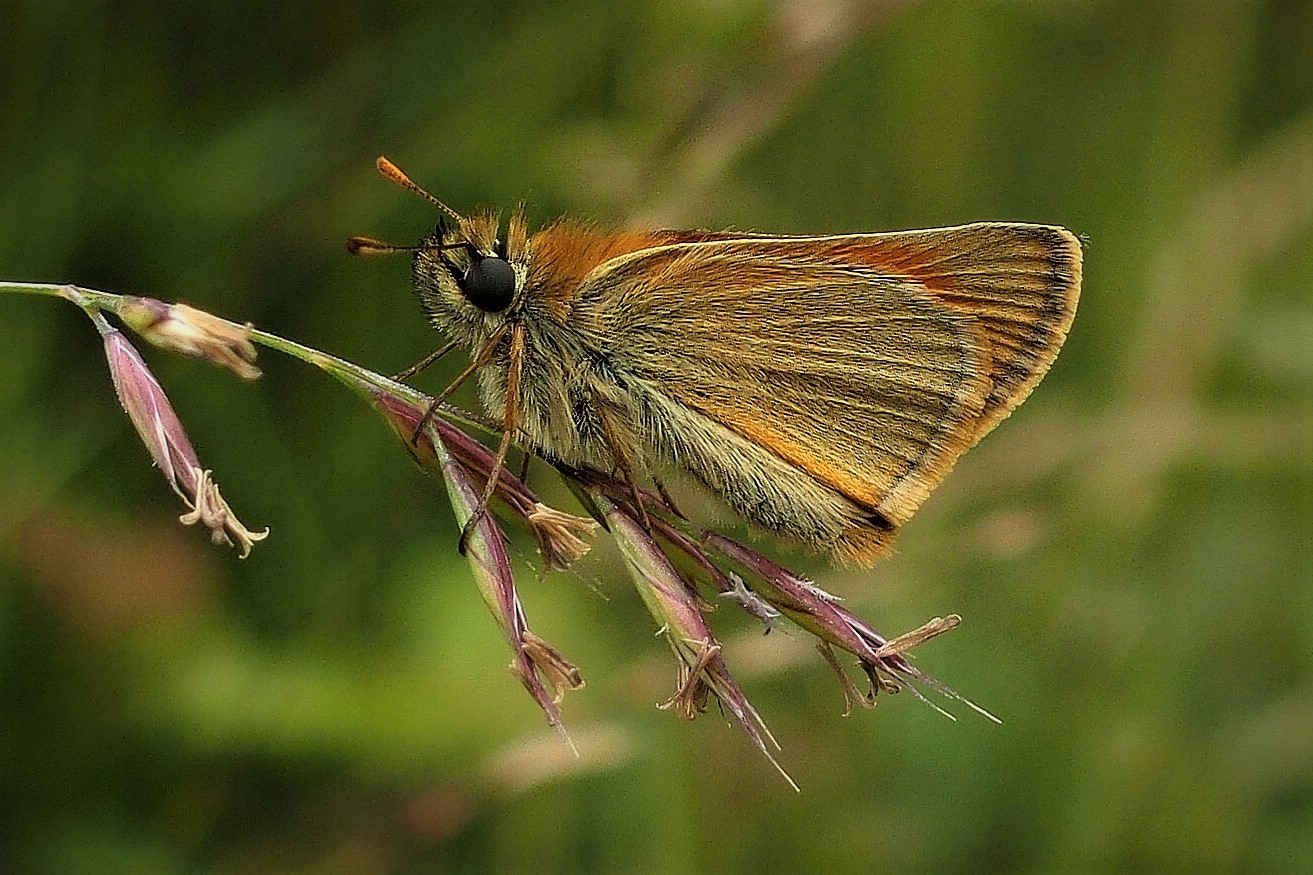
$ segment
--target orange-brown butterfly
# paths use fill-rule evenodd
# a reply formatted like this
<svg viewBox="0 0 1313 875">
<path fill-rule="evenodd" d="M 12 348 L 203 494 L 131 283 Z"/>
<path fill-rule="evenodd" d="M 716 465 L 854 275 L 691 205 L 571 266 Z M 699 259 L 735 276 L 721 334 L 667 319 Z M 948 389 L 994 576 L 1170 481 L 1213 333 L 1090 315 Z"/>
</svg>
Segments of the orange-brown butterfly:
<svg viewBox="0 0 1313 875">
<path fill-rule="evenodd" d="M 679 230 L 607 232 L 564 219 L 530 235 L 522 208 L 503 227 L 492 212 L 462 216 L 419 187 L 383 157 L 378 168 L 387 178 L 427 198 L 445 214 L 432 234 L 415 247 L 393 247 L 365 237 L 349 241 L 353 253 L 413 250 L 413 279 L 423 310 L 452 341 L 429 360 L 457 345 L 467 347 L 474 361 L 462 377 L 477 374 L 485 410 L 504 426 L 499 466 L 513 438 L 552 460 L 620 472 L 632 485 L 635 474 L 671 467 L 691 473 L 751 523 L 849 562 L 868 565 L 887 551 L 893 537 L 965 452 L 1021 404 L 1053 363 L 1073 320 L 1081 283 L 1081 246 L 1069 231 L 1052 225 L 989 222 L 926 230 L 817 236 Z"/>
</svg>

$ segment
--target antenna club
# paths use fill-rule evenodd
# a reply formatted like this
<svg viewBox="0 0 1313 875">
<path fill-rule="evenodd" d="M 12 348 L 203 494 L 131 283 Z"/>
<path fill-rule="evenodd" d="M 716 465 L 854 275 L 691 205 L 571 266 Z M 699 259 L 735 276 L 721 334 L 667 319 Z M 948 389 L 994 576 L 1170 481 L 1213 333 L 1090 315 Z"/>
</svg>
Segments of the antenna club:
<svg viewBox="0 0 1313 875">
<path fill-rule="evenodd" d="M 400 251 L 408 251 L 411 247 L 401 247 L 366 236 L 354 236 L 347 240 L 345 245 L 348 253 L 354 256 L 366 256 L 391 254 Z"/>
<path fill-rule="evenodd" d="M 409 178 L 401 169 L 384 156 L 379 156 L 376 160 L 376 167 L 379 173 L 391 182 L 425 199 L 455 220 L 464 227 L 467 221 L 466 219 Z"/>
<path fill-rule="evenodd" d="M 379 173 L 390 181 L 403 187 L 413 189 L 419 188 L 405 173 L 385 156 L 379 156 L 376 160 L 376 167 Z"/>
</svg>

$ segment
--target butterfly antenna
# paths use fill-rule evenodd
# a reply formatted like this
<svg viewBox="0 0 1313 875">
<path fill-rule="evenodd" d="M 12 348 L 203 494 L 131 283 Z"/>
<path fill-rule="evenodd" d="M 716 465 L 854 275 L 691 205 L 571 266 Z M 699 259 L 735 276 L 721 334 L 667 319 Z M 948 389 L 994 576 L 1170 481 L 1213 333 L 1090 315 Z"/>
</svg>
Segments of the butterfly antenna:
<svg viewBox="0 0 1313 875">
<path fill-rule="evenodd" d="M 346 248 L 351 255 L 360 256 L 386 255 L 404 252 L 412 252 L 421 247 L 406 245 L 399 245 L 391 244 L 366 236 L 353 236 L 346 241 Z"/>
<path fill-rule="evenodd" d="M 409 178 L 404 172 L 384 156 L 379 156 L 376 160 L 376 166 L 381 175 L 393 183 L 425 199 L 462 225 L 466 225 L 466 219 Z"/>
</svg>

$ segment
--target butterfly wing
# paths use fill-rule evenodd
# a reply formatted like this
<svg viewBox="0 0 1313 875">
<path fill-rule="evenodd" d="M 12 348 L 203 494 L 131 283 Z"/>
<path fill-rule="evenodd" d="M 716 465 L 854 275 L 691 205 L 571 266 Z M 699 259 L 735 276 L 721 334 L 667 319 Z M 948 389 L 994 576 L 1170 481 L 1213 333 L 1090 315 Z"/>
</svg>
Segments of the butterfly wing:
<svg viewBox="0 0 1313 875">
<path fill-rule="evenodd" d="M 1018 405 L 1051 364 L 1071 321 L 1079 288 L 1079 246 L 1068 232 L 1043 225 L 983 224 L 925 231 L 819 238 L 748 237 L 652 247 L 608 261 L 588 276 L 580 290 L 573 325 L 588 336 L 643 405 L 640 418 L 654 450 L 707 482 L 749 519 L 860 560 L 888 542 L 861 529 L 892 530 L 911 516 L 964 452 Z M 839 499 L 833 513 L 814 509 L 832 495 Z"/>
</svg>

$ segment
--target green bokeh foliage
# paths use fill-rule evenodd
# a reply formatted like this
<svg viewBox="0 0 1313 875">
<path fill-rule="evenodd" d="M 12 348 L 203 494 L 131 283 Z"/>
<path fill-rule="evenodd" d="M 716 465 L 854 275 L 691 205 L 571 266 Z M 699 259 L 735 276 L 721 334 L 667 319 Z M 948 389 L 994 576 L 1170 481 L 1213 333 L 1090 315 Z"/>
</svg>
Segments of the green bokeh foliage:
<svg viewBox="0 0 1313 875">
<path fill-rule="evenodd" d="M 528 202 L 537 222 L 567 211 L 603 221 L 805 232 L 917 227 L 990 218 L 1061 222 L 1087 237 L 1085 294 L 1070 342 L 1035 397 L 973 453 L 903 533 L 898 555 L 869 574 L 835 570 L 772 545 L 891 634 L 954 610 L 966 625 L 921 650 L 918 664 L 1005 718 L 949 723 L 904 695 L 842 720 L 838 688 L 800 634 L 761 637 L 727 610 L 716 616 L 731 664 L 784 747 L 781 759 L 805 790 L 793 795 L 743 737 L 712 714 L 689 726 L 652 707 L 674 684 L 668 654 L 608 550 L 582 565 L 583 578 L 521 576 L 532 625 L 580 665 L 590 685 L 563 704 L 582 759 L 565 752 L 507 671 L 504 644 L 470 584 L 440 489 L 415 471 L 378 420 L 319 373 L 265 353 L 263 380 L 248 386 L 197 363 L 148 352 L 206 461 L 245 521 L 274 530 L 244 563 L 174 523 L 177 508 L 115 404 L 93 329 L 71 306 L 40 298 L 0 297 L 0 870 L 20 872 L 797 871 L 1286 871 L 1313 858 L 1313 47 L 1313 7 L 1303 2 L 635 2 L 220 4 L 10 0 L 0 15 L 0 275 L 184 300 L 388 371 L 404 368 L 436 344 L 413 303 L 405 260 L 348 260 L 340 244 L 354 232 L 417 240 L 434 218 L 424 204 L 377 180 L 371 160 L 384 152 L 456 208 Z M 539 483 L 560 507 L 571 501 L 539 471 Z M 440 389 L 457 364 L 422 379 Z"/>
</svg>

